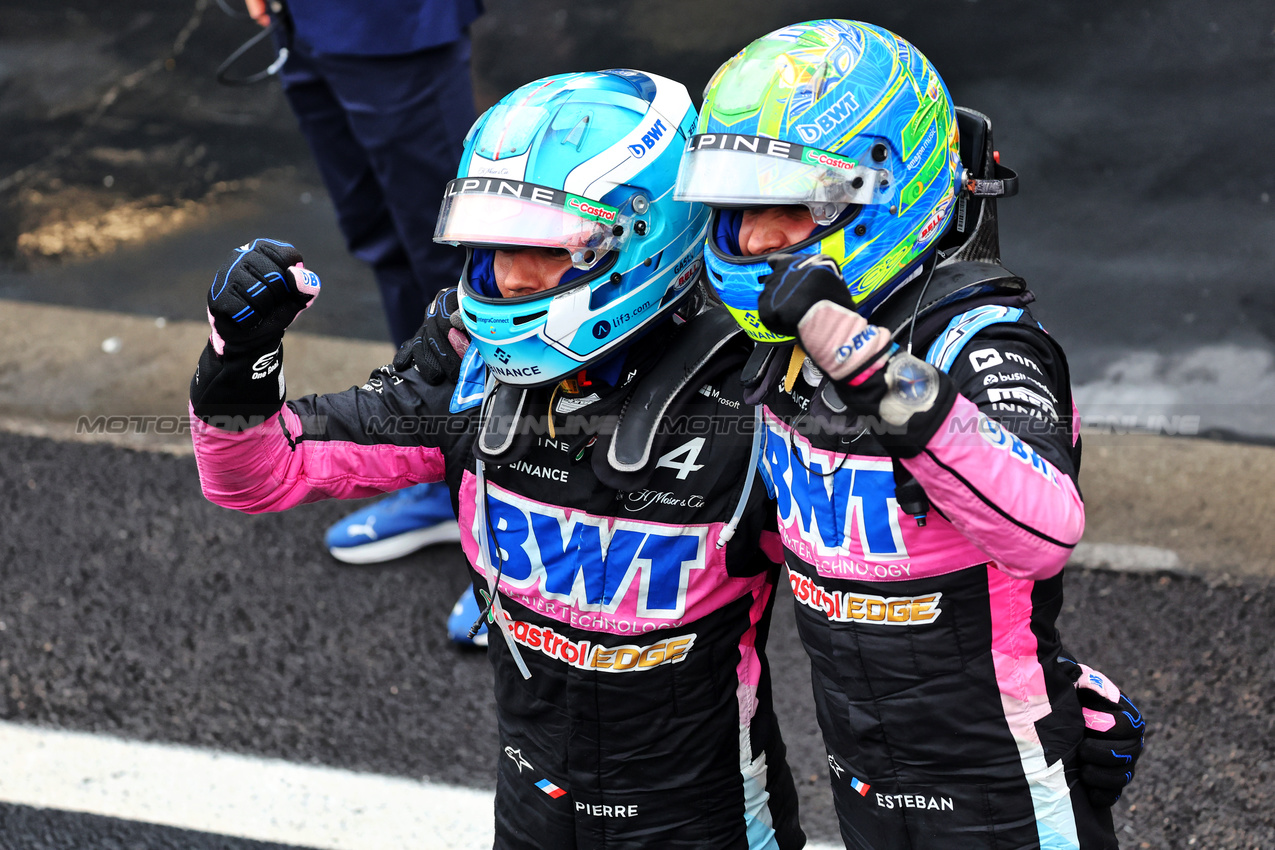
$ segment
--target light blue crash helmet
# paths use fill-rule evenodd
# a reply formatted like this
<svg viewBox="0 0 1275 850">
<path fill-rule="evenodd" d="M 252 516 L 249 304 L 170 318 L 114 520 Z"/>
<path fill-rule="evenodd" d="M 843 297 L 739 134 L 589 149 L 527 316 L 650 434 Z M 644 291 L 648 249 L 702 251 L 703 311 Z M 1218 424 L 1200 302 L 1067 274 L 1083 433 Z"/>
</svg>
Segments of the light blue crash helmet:
<svg viewBox="0 0 1275 850">
<path fill-rule="evenodd" d="M 804 204 L 817 227 L 807 240 L 783 249 L 784 254 L 825 254 L 836 260 L 858 310 L 866 315 L 924 269 L 953 218 L 964 178 L 954 107 L 945 84 L 931 63 L 909 42 L 880 27 L 856 21 L 822 20 L 788 26 L 755 40 L 721 66 L 707 86 L 697 128 L 685 155 L 677 189 L 679 199 L 706 203 L 716 208 L 706 256 L 709 281 L 745 331 L 758 342 L 776 343 L 791 339 L 764 326 L 757 312 L 763 276 L 770 274 L 769 256 L 742 256 L 738 243 L 740 208 Z"/>
<path fill-rule="evenodd" d="M 464 324 L 492 375 L 505 384 L 536 386 L 554 383 L 620 350 L 650 326 L 668 316 L 692 290 L 700 271 L 709 210 L 701 205 L 674 201 L 673 190 L 682 152 L 698 117 L 684 85 L 641 71 L 619 69 L 548 77 L 517 88 L 480 117 L 467 136 L 457 178 L 448 185 L 433 239 L 470 249 L 459 289 Z M 524 297 L 502 298 L 494 286 L 493 251 L 533 246 L 566 249 L 573 264 L 556 288 Z"/>
</svg>

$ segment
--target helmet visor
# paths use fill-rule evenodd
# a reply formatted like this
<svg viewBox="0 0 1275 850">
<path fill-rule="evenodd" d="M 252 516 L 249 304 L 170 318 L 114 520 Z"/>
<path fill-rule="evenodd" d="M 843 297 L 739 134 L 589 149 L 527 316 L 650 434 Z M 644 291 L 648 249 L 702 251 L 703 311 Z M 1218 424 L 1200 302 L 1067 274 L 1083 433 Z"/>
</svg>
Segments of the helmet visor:
<svg viewBox="0 0 1275 850">
<path fill-rule="evenodd" d="M 893 174 L 887 166 L 868 167 L 842 155 L 772 138 L 733 134 L 703 134 L 692 137 L 682 158 L 675 193 L 676 200 L 702 202 L 712 206 L 762 206 L 804 204 L 809 207 L 817 223 L 829 224 L 849 205 L 889 204 L 895 197 Z"/>
<path fill-rule="evenodd" d="M 546 247 L 568 250 L 575 268 L 586 269 L 594 267 L 608 251 L 621 249 L 629 237 L 631 218 L 617 208 L 576 195 L 538 185 L 494 178 L 456 178 L 448 183 L 434 235 L 434 241 L 474 247 Z"/>
</svg>

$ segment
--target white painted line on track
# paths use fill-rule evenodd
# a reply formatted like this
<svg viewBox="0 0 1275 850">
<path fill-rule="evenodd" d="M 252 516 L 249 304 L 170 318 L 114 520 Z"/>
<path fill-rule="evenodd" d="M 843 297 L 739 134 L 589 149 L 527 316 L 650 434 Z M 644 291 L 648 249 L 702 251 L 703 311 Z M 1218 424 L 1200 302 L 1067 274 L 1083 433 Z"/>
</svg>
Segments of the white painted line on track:
<svg viewBox="0 0 1275 850">
<path fill-rule="evenodd" d="M 493 794 L 485 791 L 170 745 L 129 741 L 102 735 L 44 729 L 0 721 L 0 802 L 90 814 L 253 840 L 335 850 L 487 850 L 493 843 Z M 807 850 L 837 850 L 832 844 L 807 844 Z"/>
<path fill-rule="evenodd" d="M 1075 548 L 1070 560 L 1072 564 L 1084 567 L 1109 569 L 1124 572 L 1151 572 L 1164 571 L 1179 572 L 1183 570 L 1180 556 L 1174 551 L 1145 545 L 1102 543 L 1080 543 Z"/>
<path fill-rule="evenodd" d="M 1269 438 L 1275 434 L 1275 352 L 1231 343 L 1180 349 L 1168 354 L 1145 350 L 1116 352 L 1098 379 L 1074 386 L 1073 395 L 1086 429 L 1122 434 L 1144 432 L 1191 436 L 1217 429 L 1226 432 Z"/>
<path fill-rule="evenodd" d="M 493 839 L 493 796 L 490 792 L 168 745 L 132 742 L 110 737 L 0 723 L 0 802 L 71 811 L 256 840 L 334 850 L 393 850 L 397 848 L 456 850 L 491 848 Z"/>
</svg>

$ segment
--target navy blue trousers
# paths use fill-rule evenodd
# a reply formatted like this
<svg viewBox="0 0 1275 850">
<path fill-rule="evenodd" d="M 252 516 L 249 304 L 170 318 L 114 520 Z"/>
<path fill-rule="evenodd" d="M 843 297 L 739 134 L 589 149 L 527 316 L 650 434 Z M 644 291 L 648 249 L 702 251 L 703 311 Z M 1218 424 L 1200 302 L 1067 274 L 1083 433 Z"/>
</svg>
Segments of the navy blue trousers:
<svg viewBox="0 0 1275 850">
<path fill-rule="evenodd" d="M 345 56 L 315 55 L 297 38 L 289 47 L 289 57 L 279 73 L 286 95 L 317 161 L 350 253 L 371 265 L 378 283 L 391 337 L 396 347 L 414 335 L 435 292 L 456 283 L 464 261 L 464 250 L 431 241 L 446 183 L 456 175 L 464 138 L 475 118 L 469 68 L 470 44 L 467 36 L 462 40 L 411 54 L 390 56 Z"/>
</svg>

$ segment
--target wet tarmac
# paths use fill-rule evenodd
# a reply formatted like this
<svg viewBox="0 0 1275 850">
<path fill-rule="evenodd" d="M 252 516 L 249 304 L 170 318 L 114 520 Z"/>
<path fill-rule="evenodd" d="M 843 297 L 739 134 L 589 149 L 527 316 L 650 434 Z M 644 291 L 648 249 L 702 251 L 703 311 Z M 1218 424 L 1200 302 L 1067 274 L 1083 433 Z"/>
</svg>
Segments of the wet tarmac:
<svg viewBox="0 0 1275 850">
<path fill-rule="evenodd" d="M 1237 397 L 1258 389 L 1275 391 L 1275 293 L 1269 271 L 1275 263 L 1275 9 L 1245 0 L 1106 3 L 925 0 L 884 5 L 859 2 L 655 2 L 619 4 L 494 0 L 473 27 L 475 96 L 481 108 L 522 82 L 553 72 L 628 65 L 683 79 L 696 97 L 716 66 L 751 38 L 784 23 L 831 14 L 872 20 L 902 33 L 925 51 L 945 75 L 955 100 L 991 115 L 1003 162 L 1020 171 L 1022 193 L 1002 204 L 1003 256 L 1039 292 L 1038 317 L 1067 345 L 1077 384 L 1146 386 L 1196 352 L 1184 382 L 1220 386 Z M 261 232 L 293 239 L 342 290 L 308 318 L 314 331 L 381 340 L 384 332 L 369 274 L 343 252 L 313 167 L 276 84 L 231 89 L 214 83 L 212 70 L 257 27 L 250 20 L 229 18 L 210 0 L 34 5 L 0 0 L 0 296 L 197 319 L 201 306 L 186 295 L 185 280 L 208 274 L 227 248 Z M 1275 434 L 1258 416 L 1238 423 L 1209 395 L 1187 391 L 1181 402 L 1208 405 L 1206 427 Z M 245 71 L 260 67 L 271 57 L 263 53 L 245 58 Z M 1152 357 L 1151 374 L 1139 374 L 1137 356 Z M 103 258 L 103 249 L 139 247 Z M 146 210 L 164 213 L 148 225 Z"/>
<path fill-rule="evenodd" d="M 0 434 L 0 508 L 6 516 L 0 563 L 0 719 L 183 744 L 485 788 L 493 787 L 496 753 L 488 664 L 481 653 L 460 653 L 445 640 L 443 622 L 448 606 L 464 586 L 463 555 L 457 545 L 434 548 L 389 565 L 352 569 L 330 560 L 319 546 L 323 529 L 350 505 L 322 502 L 279 515 L 245 516 L 211 506 L 200 496 L 194 459 Z M 1071 650 L 1109 675 L 1135 697 L 1149 721 L 1146 760 L 1115 813 L 1123 847 L 1258 850 L 1275 846 L 1275 713 L 1275 593 L 1269 581 L 1214 580 L 1162 573 L 1132 575 L 1070 569 L 1060 627 Z M 796 636 L 790 596 L 780 594 L 769 644 L 778 710 L 801 795 L 803 823 L 814 840 L 835 841 L 836 829 L 826 783 L 827 761 L 813 717 L 808 665 Z M 0 823 L 41 823 L 40 817 L 0 810 Z"/>
<path fill-rule="evenodd" d="M 718 63 L 751 38 L 785 22 L 831 13 L 874 20 L 909 37 L 941 68 L 957 101 L 992 115 L 1003 161 L 1021 172 L 1024 193 L 1002 205 L 1004 259 L 1041 293 L 1039 316 L 1068 348 L 1081 398 L 1120 414 L 1201 416 L 1205 427 L 1258 440 L 1275 437 L 1275 288 L 1269 279 L 1275 237 L 1275 8 L 1251 2 L 908 2 L 894 4 L 725 2 L 617 4 L 498 0 L 474 27 L 476 97 L 483 106 L 520 83 L 551 72 L 624 64 L 683 79 L 695 95 Z M 276 517 L 243 518 L 202 501 L 192 459 L 0 433 L 0 719 L 490 787 L 494 755 L 487 661 L 444 644 L 441 618 L 465 582 L 459 548 L 434 549 L 390 566 L 350 571 L 329 561 L 318 546 L 324 527 L 351 506 L 322 503 Z M 325 279 L 324 296 L 306 316 L 306 331 L 383 342 L 385 329 L 371 275 L 345 253 L 310 158 L 275 84 L 237 90 L 215 86 L 211 70 L 256 28 L 204 0 L 31 4 L 0 1 L 0 299 L 130 313 L 139 319 L 202 320 L 201 290 L 228 248 L 264 233 L 297 242 Z M 1145 765 L 1115 814 L 1124 848 L 1275 848 L 1274 645 L 1270 534 L 1246 528 L 1272 502 L 1270 485 L 1252 472 L 1269 468 L 1271 452 L 1199 440 L 1126 451 L 1119 476 L 1085 484 L 1105 540 L 1179 549 L 1195 568 L 1218 562 L 1235 575 L 1070 570 L 1062 629 L 1072 647 L 1138 697 L 1150 723 Z M 772 641 L 784 727 L 811 837 L 835 841 L 822 754 L 790 611 L 778 611 Z M 52 815 L 0 805 L 0 835 L 21 835 L 19 848 L 76 847 L 93 834 L 102 846 L 205 846 L 197 841 L 84 818 L 68 829 Z M 1 414 L 50 419 L 60 374 L 75 375 L 76 360 L 48 354 L 63 372 L 0 358 Z M 29 321 L 42 346 L 57 347 L 58 325 Z M 1115 467 L 1095 440 L 1086 474 Z M 86 317 L 75 342 L 110 329 Z M 163 374 L 166 393 L 180 399 L 185 381 Z M 185 356 L 177 346 L 157 349 L 165 367 Z M 91 364 L 105 377 L 117 365 L 108 359 Z M 98 357 L 98 337 L 77 358 Z"/>
</svg>

